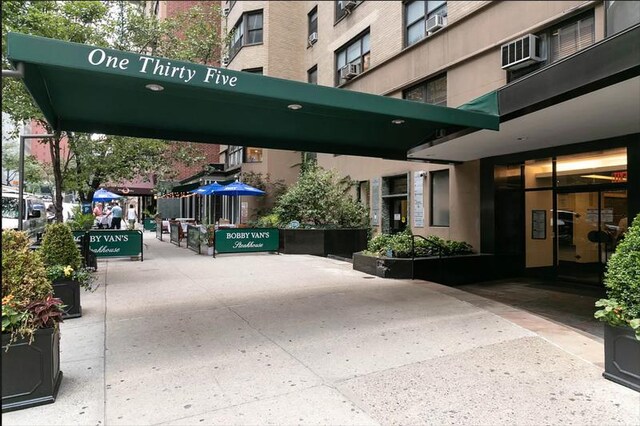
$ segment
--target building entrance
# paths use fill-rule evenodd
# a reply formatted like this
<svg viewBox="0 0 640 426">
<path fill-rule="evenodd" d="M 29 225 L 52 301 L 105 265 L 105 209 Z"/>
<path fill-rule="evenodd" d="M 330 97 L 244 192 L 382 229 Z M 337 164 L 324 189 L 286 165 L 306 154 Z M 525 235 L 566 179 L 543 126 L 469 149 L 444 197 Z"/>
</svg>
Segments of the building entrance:
<svg viewBox="0 0 640 426">
<path fill-rule="evenodd" d="M 617 243 L 626 229 L 624 223 L 627 219 L 627 195 L 625 190 L 609 190 L 601 191 L 561 192 L 557 193 L 557 212 L 556 216 L 557 226 L 557 274 L 560 279 L 573 280 L 593 284 L 598 284 L 602 282 L 605 265 L 613 252 Z"/>
</svg>

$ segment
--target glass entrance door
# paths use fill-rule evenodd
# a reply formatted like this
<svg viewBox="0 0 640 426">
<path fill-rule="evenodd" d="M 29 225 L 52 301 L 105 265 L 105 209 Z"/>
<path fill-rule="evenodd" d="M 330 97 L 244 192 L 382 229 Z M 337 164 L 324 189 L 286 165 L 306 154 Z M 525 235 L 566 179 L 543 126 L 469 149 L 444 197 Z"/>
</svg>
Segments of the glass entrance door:
<svg viewBox="0 0 640 426">
<path fill-rule="evenodd" d="M 555 214 L 555 220 L 557 224 L 556 238 L 557 250 L 557 274 L 559 278 L 578 281 L 597 285 L 601 284 L 605 266 L 622 234 L 627 228 L 623 226 L 627 211 L 627 199 L 625 190 L 599 191 L 565 192 L 557 192 L 557 210 Z"/>
</svg>

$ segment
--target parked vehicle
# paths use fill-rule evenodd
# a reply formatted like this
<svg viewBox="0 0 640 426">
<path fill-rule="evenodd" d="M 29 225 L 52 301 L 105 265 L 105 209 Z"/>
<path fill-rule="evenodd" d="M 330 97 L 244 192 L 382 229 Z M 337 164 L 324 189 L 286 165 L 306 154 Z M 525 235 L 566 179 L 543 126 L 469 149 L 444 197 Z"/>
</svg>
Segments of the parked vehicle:
<svg viewBox="0 0 640 426">
<path fill-rule="evenodd" d="M 23 229 L 33 241 L 40 241 L 43 234 L 47 219 L 45 203 L 43 199 L 33 194 L 24 193 L 23 200 L 23 215 L 22 219 Z M 17 230 L 19 226 L 19 196 L 18 191 L 13 188 L 7 188 L 3 187 L 2 196 L 2 229 L 12 229 Z"/>
</svg>

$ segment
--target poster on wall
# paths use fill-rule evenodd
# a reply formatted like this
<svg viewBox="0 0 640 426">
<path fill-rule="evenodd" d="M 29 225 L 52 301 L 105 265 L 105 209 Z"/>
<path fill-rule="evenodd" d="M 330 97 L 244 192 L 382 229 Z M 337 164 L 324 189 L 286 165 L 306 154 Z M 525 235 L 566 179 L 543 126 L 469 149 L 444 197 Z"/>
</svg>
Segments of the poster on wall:
<svg viewBox="0 0 640 426">
<path fill-rule="evenodd" d="M 423 195 L 424 181 L 423 177 L 425 173 L 421 171 L 418 171 L 413 174 L 414 189 L 413 206 L 412 212 L 413 214 L 413 228 L 420 228 L 424 227 L 424 199 Z"/>
<path fill-rule="evenodd" d="M 532 210 L 532 239 L 546 239 L 546 210 Z"/>
</svg>

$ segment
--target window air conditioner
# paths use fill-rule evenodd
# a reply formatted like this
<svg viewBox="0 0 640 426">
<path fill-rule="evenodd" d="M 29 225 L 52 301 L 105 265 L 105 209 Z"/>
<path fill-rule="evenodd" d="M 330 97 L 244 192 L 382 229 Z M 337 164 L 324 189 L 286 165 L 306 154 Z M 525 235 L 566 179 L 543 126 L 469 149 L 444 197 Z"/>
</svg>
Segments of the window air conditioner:
<svg viewBox="0 0 640 426">
<path fill-rule="evenodd" d="M 343 9 L 348 13 L 349 13 L 356 7 L 357 3 L 356 1 L 342 1 L 342 9 Z"/>
<path fill-rule="evenodd" d="M 340 71 L 340 78 L 345 80 L 349 80 L 358 75 L 361 73 L 361 64 L 359 63 L 354 63 L 352 64 L 348 64 L 341 68 Z"/>
<path fill-rule="evenodd" d="M 230 61 L 230 58 L 228 56 L 224 56 L 222 59 L 221 65 L 224 67 L 228 66 Z"/>
<path fill-rule="evenodd" d="M 443 16 L 439 15 L 433 15 L 427 19 L 425 27 L 426 31 L 429 35 L 441 29 L 445 26 L 445 19 Z"/>
<path fill-rule="evenodd" d="M 318 34 L 317 32 L 313 32 L 309 35 L 308 40 L 308 44 L 311 45 L 318 41 Z"/>
<path fill-rule="evenodd" d="M 541 62 L 545 60 L 542 50 L 542 44 L 540 38 L 532 34 L 529 34 L 501 46 L 502 64 L 502 69 L 516 69 L 524 67 L 537 62 Z"/>
<path fill-rule="evenodd" d="M 223 16 L 226 17 L 228 16 L 230 12 L 230 8 L 228 6 L 223 8 Z"/>
</svg>

